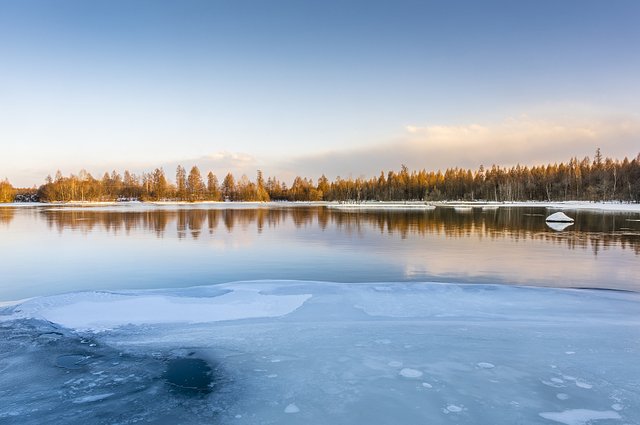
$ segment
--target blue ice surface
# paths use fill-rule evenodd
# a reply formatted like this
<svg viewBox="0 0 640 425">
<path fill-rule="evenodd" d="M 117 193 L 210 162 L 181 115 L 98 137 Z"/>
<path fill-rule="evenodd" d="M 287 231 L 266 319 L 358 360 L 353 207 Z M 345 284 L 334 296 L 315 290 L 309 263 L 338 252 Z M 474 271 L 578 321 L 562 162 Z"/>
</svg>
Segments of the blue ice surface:
<svg viewBox="0 0 640 425">
<path fill-rule="evenodd" d="M 130 291 L 118 293 L 78 293 L 32 300 L 0 310 L 0 423 L 15 424 L 145 423 L 332 424 L 622 424 L 640 423 L 640 294 L 630 292 L 424 283 L 391 283 L 353 284 L 294 281 L 243 282 L 181 290 Z M 181 357 L 206 360 L 213 374 L 211 391 L 186 394 L 174 391 L 165 378 L 168 363 Z M 87 326 L 69 327 L 84 322 L 73 315 L 100 302 L 113 306 L 112 316 Z M 212 308 L 228 307 L 235 319 L 213 314 L 201 322 L 186 314 L 210 301 Z M 157 321 L 157 311 L 141 312 L 139 306 L 162 297 L 171 320 Z M 56 324 L 52 316 L 68 322 Z"/>
</svg>

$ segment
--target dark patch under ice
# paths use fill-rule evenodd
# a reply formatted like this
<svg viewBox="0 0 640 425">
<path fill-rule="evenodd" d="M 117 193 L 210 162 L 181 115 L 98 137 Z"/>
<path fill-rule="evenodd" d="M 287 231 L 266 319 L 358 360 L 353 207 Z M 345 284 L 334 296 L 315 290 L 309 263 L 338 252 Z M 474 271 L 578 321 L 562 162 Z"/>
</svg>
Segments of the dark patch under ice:
<svg viewBox="0 0 640 425">
<path fill-rule="evenodd" d="M 0 323 L 0 423 L 8 425 L 71 424 L 84 425 L 96 423 L 122 424 L 141 423 L 172 424 L 178 423 L 189 424 L 210 423 L 221 412 L 228 409 L 230 394 L 225 392 L 227 379 L 222 368 L 216 368 L 216 385 L 210 385 L 214 375 L 208 375 L 207 362 L 195 363 L 198 367 L 181 368 L 182 378 L 173 375 L 172 367 L 178 365 L 175 353 L 167 351 L 132 350 L 108 345 L 63 329 L 44 321 L 30 319 Z M 168 385 L 167 379 L 181 386 Z"/>
<path fill-rule="evenodd" d="M 178 358 L 169 360 L 167 366 L 164 376 L 166 380 L 174 389 L 186 394 L 195 393 L 207 393 L 212 391 L 214 381 L 213 370 L 205 360 L 194 358 Z"/>
</svg>

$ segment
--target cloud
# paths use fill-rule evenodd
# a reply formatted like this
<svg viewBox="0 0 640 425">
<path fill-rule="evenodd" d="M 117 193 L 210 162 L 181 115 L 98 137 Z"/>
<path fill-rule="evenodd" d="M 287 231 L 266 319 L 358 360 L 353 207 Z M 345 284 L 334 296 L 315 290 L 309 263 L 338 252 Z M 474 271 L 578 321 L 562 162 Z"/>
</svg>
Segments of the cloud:
<svg viewBox="0 0 640 425">
<path fill-rule="evenodd" d="M 372 176 L 383 170 L 398 169 L 402 163 L 413 169 L 443 169 L 451 167 L 477 168 L 481 164 L 488 166 L 494 164 L 508 166 L 518 164 L 529 165 L 565 161 L 574 156 L 582 157 L 592 155 L 597 147 L 601 148 L 604 155 L 618 158 L 637 155 L 640 144 L 640 119 L 628 116 L 596 117 L 592 115 L 561 119 L 522 115 L 498 122 L 488 123 L 472 123 L 464 125 L 407 125 L 403 134 L 394 141 L 373 147 L 329 152 L 321 154 L 303 156 L 281 161 L 277 166 L 286 174 L 295 173 L 315 177 L 323 173 L 332 178 L 336 176 Z"/>
<path fill-rule="evenodd" d="M 196 160 L 196 163 L 201 164 L 206 167 L 223 170 L 223 169 L 234 170 L 246 169 L 248 167 L 256 167 L 259 163 L 258 159 L 250 154 L 237 152 L 222 151 L 205 156 L 204 156 Z"/>
<path fill-rule="evenodd" d="M 626 121 L 602 122 L 569 122 L 561 123 L 522 116 L 518 119 L 510 119 L 501 123 L 485 125 L 475 124 L 460 126 L 407 126 L 407 131 L 411 136 L 410 141 L 418 144 L 433 145 L 450 148 L 455 147 L 465 148 L 470 147 L 490 146 L 494 147 L 517 146 L 521 148 L 560 147 L 567 144 L 592 142 L 612 136 L 618 137 L 627 134 L 638 134 L 638 124 Z"/>
</svg>

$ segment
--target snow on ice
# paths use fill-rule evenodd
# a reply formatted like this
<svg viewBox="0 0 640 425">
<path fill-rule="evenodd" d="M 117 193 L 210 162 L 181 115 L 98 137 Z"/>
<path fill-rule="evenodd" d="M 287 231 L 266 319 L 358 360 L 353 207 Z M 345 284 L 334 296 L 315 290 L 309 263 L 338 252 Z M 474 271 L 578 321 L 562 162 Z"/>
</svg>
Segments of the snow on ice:
<svg viewBox="0 0 640 425">
<path fill-rule="evenodd" d="M 612 411 L 598 411 L 586 409 L 572 409 L 560 412 L 546 412 L 540 413 L 540 416 L 549 420 L 567 425 L 586 425 L 594 421 L 608 419 L 621 419 L 620 415 L 616 412 Z"/>
</svg>

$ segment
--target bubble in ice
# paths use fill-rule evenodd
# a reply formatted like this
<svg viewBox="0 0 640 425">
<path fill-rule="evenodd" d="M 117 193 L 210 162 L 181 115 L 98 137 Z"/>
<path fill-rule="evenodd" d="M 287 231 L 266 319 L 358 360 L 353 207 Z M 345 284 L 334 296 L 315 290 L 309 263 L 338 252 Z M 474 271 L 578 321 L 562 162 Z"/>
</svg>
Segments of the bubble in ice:
<svg viewBox="0 0 640 425">
<path fill-rule="evenodd" d="M 290 403 L 292 404 L 287 405 L 284 411 L 286 413 L 296 413 L 300 412 L 300 410 L 294 403 Z"/>
<path fill-rule="evenodd" d="M 404 368 L 400 370 L 399 374 L 404 377 L 412 379 L 421 377 L 424 373 L 420 371 L 415 369 L 409 368 Z"/>
</svg>

